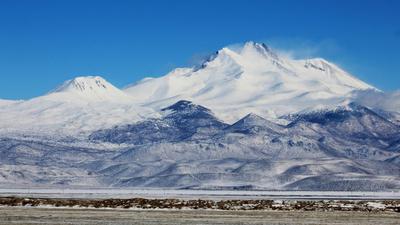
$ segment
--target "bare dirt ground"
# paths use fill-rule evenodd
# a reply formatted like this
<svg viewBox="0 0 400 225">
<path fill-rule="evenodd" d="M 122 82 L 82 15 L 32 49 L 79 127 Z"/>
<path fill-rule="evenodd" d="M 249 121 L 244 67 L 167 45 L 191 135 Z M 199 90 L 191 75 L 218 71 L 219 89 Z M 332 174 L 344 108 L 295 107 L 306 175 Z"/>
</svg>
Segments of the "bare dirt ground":
<svg viewBox="0 0 400 225">
<path fill-rule="evenodd" d="M 129 199 L 76 199 L 9 197 L 0 197 L 0 225 L 7 224 L 27 225 L 36 224 L 63 224 L 86 225 L 98 224 L 102 225 L 109 224 L 123 225 L 128 224 L 289 224 L 351 224 L 377 224 L 384 225 L 393 224 L 400 225 L 400 200 L 394 200 L 274 200 L 210 200 L 156 199 L 133 198 Z"/>
<path fill-rule="evenodd" d="M 49 224 L 56 225 L 60 224 L 65 225 L 106 225 L 113 224 L 117 225 L 140 224 L 160 224 L 164 225 L 181 224 L 275 224 L 284 225 L 327 224 L 344 224 L 353 225 L 357 224 L 370 225 L 374 224 L 387 225 L 396 225 L 400 224 L 400 214 L 393 212 L 344 212 L 336 211 L 326 212 L 304 211 L 231 211 L 209 210 L 137 210 L 105 209 L 88 209 L 52 208 L 13 207 L 0 207 L 0 225 L 28 225 Z"/>
</svg>

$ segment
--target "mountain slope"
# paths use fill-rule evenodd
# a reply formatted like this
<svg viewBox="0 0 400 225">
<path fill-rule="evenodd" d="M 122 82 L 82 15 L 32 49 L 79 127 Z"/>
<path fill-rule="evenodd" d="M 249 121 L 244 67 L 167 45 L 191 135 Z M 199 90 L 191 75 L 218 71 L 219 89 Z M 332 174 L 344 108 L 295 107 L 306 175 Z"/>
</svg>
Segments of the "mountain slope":
<svg viewBox="0 0 400 225">
<path fill-rule="evenodd" d="M 210 108 L 223 120 L 233 122 L 252 112 L 267 118 L 275 118 L 288 113 L 295 112 L 320 105 L 337 104 L 343 101 L 351 91 L 358 90 L 374 89 L 373 87 L 355 78 L 335 65 L 322 59 L 295 60 L 283 57 L 275 53 L 264 44 L 249 42 L 242 47 L 237 49 L 227 47 L 220 50 L 198 67 L 194 68 L 186 68 L 175 70 L 165 76 L 158 78 L 146 79 L 125 89 L 125 93 L 131 94 L 135 101 L 158 109 L 182 99 L 187 99 Z"/>
<path fill-rule="evenodd" d="M 148 120 L 131 125 L 95 132 L 92 139 L 97 142 L 128 143 L 133 144 L 116 155 L 110 165 L 101 169 L 110 177 L 106 180 L 117 186 L 131 186 L 189 188 L 242 188 L 320 190 L 379 190 L 400 188 L 400 182 L 396 182 L 400 167 L 397 161 L 400 149 L 394 150 L 389 147 L 395 145 L 399 139 L 400 127 L 394 124 L 367 108 L 353 103 L 336 109 L 299 115 L 292 123 L 286 126 L 278 125 L 255 114 L 249 114 L 232 125 L 212 126 L 204 132 L 198 133 L 207 124 L 219 124 L 210 110 L 187 101 L 180 101 L 165 109 L 171 110 L 172 113 L 159 120 Z M 129 135 L 129 139 L 114 138 Z M 184 129 L 178 127 L 181 122 L 185 124 Z M 172 115 L 173 121 L 167 119 Z"/>
<path fill-rule="evenodd" d="M 211 56 L 198 67 L 177 69 L 160 78 L 147 78 L 123 90 L 118 89 L 100 77 L 96 76 L 80 77 L 67 81 L 53 91 L 43 96 L 24 101 L 0 101 L 0 124 L 3 128 L 0 133 L 36 134 L 49 136 L 56 135 L 64 135 L 81 136 L 84 140 L 90 132 L 96 130 L 110 128 L 116 125 L 128 124 L 149 118 L 159 118 L 163 114 L 162 109 L 180 100 L 184 99 L 195 102 L 212 110 L 215 116 L 227 123 L 233 123 L 251 112 L 277 122 L 281 116 L 291 113 L 330 107 L 346 103 L 353 95 L 354 91 L 376 89 L 353 77 L 333 64 L 321 59 L 295 60 L 286 58 L 277 54 L 264 44 L 249 42 L 240 48 L 225 47 Z"/>
<path fill-rule="evenodd" d="M 81 101 L 88 102 L 112 102 L 116 103 L 123 102 L 131 102 L 131 97 L 105 80 L 101 77 L 97 76 L 88 76 L 84 77 L 77 77 L 71 80 L 66 81 L 60 86 L 45 96 L 44 97 L 49 99 L 53 99 L 59 101 L 64 101 L 77 102 Z"/>
<path fill-rule="evenodd" d="M 138 145 L 162 142 L 179 142 L 184 141 L 190 138 L 194 139 L 208 138 L 213 133 L 217 132 L 228 125 L 215 118 L 211 111 L 208 109 L 183 100 L 163 109 L 165 115 L 159 119 L 150 119 L 131 124 L 114 127 L 114 128 L 97 131 L 90 135 L 88 139 L 95 141 L 103 141 L 120 144 L 125 143 Z"/>
<path fill-rule="evenodd" d="M 382 143 L 395 138 L 400 128 L 366 108 L 350 106 L 344 110 L 335 110 L 317 114 L 299 115 L 298 119 L 287 126 L 278 125 L 255 114 L 248 115 L 230 126 L 217 119 L 208 108 L 186 101 L 180 101 L 163 109 L 163 116 L 157 119 L 153 118 L 97 131 L 90 135 L 89 147 L 74 146 L 72 142 L 67 142 L 0 138 L 0 160 L 1 164 L 0 185 L 11 185 L 22 184 L 56 186 L 81 185 L 95 187 L 114 187 L 221 188 L 325 190 L 387 190 L 400 188 L 398 177 L 400 166 L 397 159 L 400 153 L 395 141 L 390 148 Z M 351 130 L 356 122 L 362 124 L 366 132 L 362 142 L 359 135 Z M 110 144 L 123 144 L 119 147 L 109 148 Z M 371 130 L 376 130 L 376 134 L 371 134 Z M 101 150 L 97 146 L 103 146 Z"/>
<path fill-rule="evenodd" d="M 398 93 L 386 94 L 355 78 L 335 65 L 322 59 L 292 60 L 277 54 L 264 44 L 250 42 L 239 48 L 229 47 L 221 49 L 197 67 L 177 69 L 161 78 L 147 78 L 123 90 L 118 89 L 100 77 L 80 77 L 70 80 L 46 95 L 24 101 L 0 101 L 0 186 L 32 185 L 65 187 L 71 185 L 98 187 L 208 188 L 224 189 L 315 190 L 400 190 L 400 137 Z"/>
<path fill-rule="evenodd" d="M 326 130 L 330 131 L 333 136 L 345 138 L 353 137 L 358 139 L 360 142 L 364 142 L 369 138 L 391 141 L 390 140 L 400 139 L 400 126 L 397 125 L 383 117 L 366 107 L 353 103 L 352 103 L 344 107 L 339 107 L 331 111 L 322 111 L 299 115 L 289 126 L 293 127 L 301 123 L 315 124 Z"/>
<path fill-rule="evenodd" d="M 55 90 L 43 96 L 24 101 L 18 101 L 7 104 L 0 108 L 0 125 L 3 129 L 0 130 L 0 134 L 13 133 L 29 135 L 49 136 L 82 135 L 85 139 L 87 135 L 85 132 L 112 126 L 118 124 L 141 120 L 143 117 L 159 115 L 152 110 L 132 103 L 132 98 L 100 77 L 87 76 L 89 77 L 80 77 L 67 81 Z"/>
</svg>

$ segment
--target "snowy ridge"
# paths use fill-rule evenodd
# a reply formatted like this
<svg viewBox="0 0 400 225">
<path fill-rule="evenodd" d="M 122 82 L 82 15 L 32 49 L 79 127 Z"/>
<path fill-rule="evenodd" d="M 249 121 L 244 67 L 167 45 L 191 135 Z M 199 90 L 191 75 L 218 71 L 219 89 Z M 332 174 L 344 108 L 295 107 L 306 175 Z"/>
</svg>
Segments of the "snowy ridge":
<svg viewBox="0 0 400 225">
<path fill-rule="evenodd" d="M 239 48 L 225 47 L 213 54 L 199 66 L 192 68 L 178 68 L 159 78 L 146 78 L 121 90 L 97 76 L 80 77 L 67 81 L 59 87 L 46 95 L 23 101 L 0 100 L 0 186 L 22 186 L 31 185 L 45 187 L 83 186 L 88 187 L 135 187 L 199 189 L 320 190 L 375 191 L 400 189 L 400 109 L 399 92 L 384 93 L 357 79 L 337 66 L 323 59 L 294 60 L 280 55 L 264 44 L 249 42 Z"/>
<path fill-rule="evenodd" d="M 274 52 L 270 47 L 260 43 L 248 42 L 239 48 L 225 47 L 213 54 L 198 67 L 192 68 L 177 68 L 166 75 L 158 78 L 146 78 L 121 90 L 117 88 L 99 76 L 77 77 L 64 83 L 53 91 L 43 96 L 24 101 L 0 101 L 0 124 L 3 128 L 0 133 L 12 132 L 60 134 L 76 135 L 83 132 L 83 137 L 94 130 L 105 128 L 153 117 L 158 118 L 164 113 L 160 110 L 180 100 L 188 100 L 209 108 L 219 119 L 232 124 L 251 112 L 273 121 L 278 121 L 286 115 L 335 107 L 356 100 L 352 98 L 354 91 L 369 90 L 376 90 L 371 86 L 355 78 L 335 65 L 322 59 L 295 60 L 286 58 Z"/>
<path fill-rule="evenodd" d="M 1 99 L 0 100 L 0 106 L 4 107 L 12 104 L 18 102 L 18 101 L 9 100 Z"/>
<path fill-rule="evenodd" d="M 21 133 L 27 135 L 42 136 L 42 135 L 63 137 L 67 135 L 86 137 L 88 132 L 117 124 L 137 121 L 149 116 L 157 117 L 158 113 L 154 112 L 151 108 L 146 108 L 132 103 L 131 97 L 102 78 L 97 76 L 90 76 L 86 77 L 79 77 L 65 82 L 56 89 L 43 96 L 24 101 L 18 101 L 7 104 L 0 108 L 0 125 L 4 128 L 0 130 L 0 134 L 15 133 Z"/>
<path fill-rule="evenodd" d="M 343 101 L 353 90 L 361 90 L 374 89 L 373 87 L 355 78 L 335 65 L 322 59 L 295 60 L 286 58 L 275 53 L 264 44 L 248 42 L 241 48 L 232 49 L 225 47 L 213 55 L 198 68 L 191 68 L 179 69 L 159 78 L 148 79 L 126 88 L 125 92 L 133 96 L 138 96 L 135 101 L 157 109 L 164 107 L 182 99 L 187 99 L 210 108 L 223 120 L 233 122 L 252 112 L 267 118 L 275 118 L 289 113 L 296 112 L 318 105 L 335 105 Z"/>
<path fill-rule="evenodd" d="M 98 187 L 139 187 L 201 189 L 223 189 L 296 190 L 334 190 L 361 191 L 400 190 L 400 183 L 398 178 L 400 149 L 398 143 L 400 139 L 400 127 L 369 109 L 352 103 L 343 109 L 302 115 L 287 126 L 279 125 L 251 113 L 232 125 L 217 120 L 209 109 L 188 101 L 180 101 L 164 109 L 169 112 L 159 119 L 147 119 L 137 122 L 96 131 L 91 134 L 88 143 L 94 144 L 80 147 L 66 142 L 43 142 L 39 140 L 7 139 L 0 139 L 0 172 L 0 184 L 27 184 L 50 186 L 80 185 Z M 22 174 L 28 179 L 21 179 L 18 174 Z M 104 149 L 108 144 L 114 148 Z"/>
<path fill-rule="evenodd" d="M 47 95 L 47 98 L 54 98 L 58 100 L 76 101 L 79 100 L 94 102 L 95 101 L 99 102 L 100 101 L 125 102 L 131 101 L 131 98 L 122 91 L 111 84 L 101 77 L 97 76 L 86 76 L 84 77 L 77 77 L 73 79 L 67 81 Z"/>
</svg>

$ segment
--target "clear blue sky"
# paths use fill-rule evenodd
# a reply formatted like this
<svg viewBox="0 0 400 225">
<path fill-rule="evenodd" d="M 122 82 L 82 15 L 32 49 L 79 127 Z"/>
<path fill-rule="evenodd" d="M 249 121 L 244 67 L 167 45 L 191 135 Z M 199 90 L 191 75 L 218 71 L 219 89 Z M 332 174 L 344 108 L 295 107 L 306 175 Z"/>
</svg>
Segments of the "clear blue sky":
<svg viewBox="0 0 400 225">
<path fill-rule="evenodd" d="M 367 0 L 283 1 L 185 0 L 133 1 L 45 0 L 0 0 L 0 98 L 13 99 L 28 98 L 44 94 L 66 80 L 79 75 L 101 75 L 119 88 L 147 76 L 161 76 L 176 67 L 189 65 L 206 54 L 213 52 L 227 45 L 251 40 L 265 42 L 275 48 L 286 51 L 292 50 L 296 57 L 320 56 L 337 63 L 360 78 L 384 90 L 400 89 L 400 1 Z"/>
</svg>

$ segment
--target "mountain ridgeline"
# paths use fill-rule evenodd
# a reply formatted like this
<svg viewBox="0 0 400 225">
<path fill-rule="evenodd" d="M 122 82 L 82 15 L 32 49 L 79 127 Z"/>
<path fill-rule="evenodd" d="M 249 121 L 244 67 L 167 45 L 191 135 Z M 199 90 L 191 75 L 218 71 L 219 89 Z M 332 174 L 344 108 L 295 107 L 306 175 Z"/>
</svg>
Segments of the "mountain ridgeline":
<svg viewBox="0 0 400 225">
<path fill-rule="evenodd" d="M 169 166 L 159 174 L 144 178 L 131 178 L 127 180 L 118 181 L 118 185 L 129 186 L 148 185 L 187 188 L 233 188 L 248 187 L 263 189 L 339 190 L 370 190 L 399 188 L 400 183 L 396 178 L 400 170 L 397 158 L 400 152 L 398 145 L 400 138 L 400 127 L 372 110 L 354 103 L 333 110 L 297 115 L 295 120 L 287 125 L 277 124 L 254 114 L 250 114 L 230 125 L 222 122 L 214 116 L 210 110 L 187 101 L 180 101 L 162 110 L 169 112 L 161 119 L 151 119 L 132 124 L 97 131 L 90 135 L 90 140 L 95 142 L 128 143 L 134 145 L 114 159 L 120 162 L 134 161 L 138 163 L 147 161 L 168 162 Z M 117 175 L 121 171 L 120 167 L 113 175 Z M 216 170 L 209 171 L 210 166 Z"/>
<path fill-rule="evenodd" d="M 202 135 L 206 138 L 229 125 L 222 122 L 215 117 L 209 109 L 192 103 L 191 102 L 183 100 L 161 110 L 169 114 L 160 119 L 149 119 L 133 124 L 118 126 L 111 129 L 102 130 L 95 132 L 89 136 L 89 139 L 95 141 L 102 141 L 120 144 L 124 143 L 135 144 L 150 144 L 160 142 L 177 142 L 192 139 L 196 136 Z"/>
<path fill-rule="evenodd" d="M 385 93 L 359 80 L 332 63 L 320 58 L 299 60 L 291 59 L 280 55 L 264 44 L 249 42 L 240 47 L 225 47 L 218 51 L 198 66 L 191 68 L 179 68 L 160 78 L 147 78 L 121 90 L 99 76 L 79 77 L 68 81 L 46 95 L 23 101 L 0 101 L 0 187 L 32 186 L 43 187 L 137 187 L 192 189 L 320 190 L 375 191 L 400 189 L 400 103 L 397 93 Z"/>
</svg>

